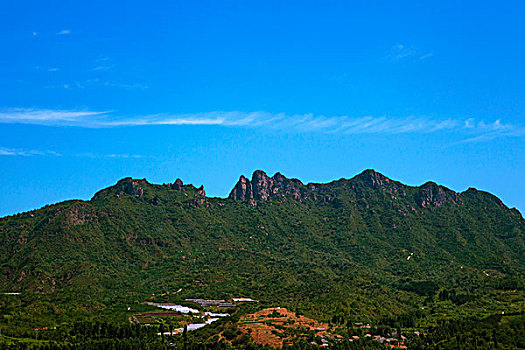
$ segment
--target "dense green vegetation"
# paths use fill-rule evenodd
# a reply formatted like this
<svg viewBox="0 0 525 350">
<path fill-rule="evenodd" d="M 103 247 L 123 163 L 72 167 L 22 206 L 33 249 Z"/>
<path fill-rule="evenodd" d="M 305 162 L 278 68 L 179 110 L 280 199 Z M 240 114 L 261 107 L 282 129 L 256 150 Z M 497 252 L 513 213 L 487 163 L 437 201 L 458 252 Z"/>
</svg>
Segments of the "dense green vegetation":
<svg viewBox="0 0 525 350">
<path fill-rule="evenodd" d="M 21 292 L 20 296 L 0 294 L 0 329 L 5 337 L 36 339 L 34 328 L 70 326 L 76 322 L 107 322 L 125 327 L 131 314 L 152 309 L 143 303 L 154 294 L 157 301 L 179 301 L 185 298 L 227 298 L 244 296 L 260 300 L 262 305 L 284 306 L 318 319 L 344 325 L 350 322 L 363 322 L 426 330 L 419 346 L 442 342 L 442 348 L 453 348 L 454 341 L 467 343 L 471 337 L 479 337 L 475 330 L 454 338 L 452 331 L 443 336 L 439 330 L 450 326 L 459 332 L 467 320 L 480 320 L 505 312 L 506 316 L 490 324 L 480 321 L 480 331 L 496 335 L 481 337 L 496 348 L 509 344 L 498 338 L 498 329 L 504 328 L 514 335 L 524 308 L 525 222 L 518 211 L 510 210 L 491 194 L 471 189 L 459 194 L 430 183 L 417 187 L 409 187 L 369 171 L 349 180 L 344 179 L 312 188 L 301 188 L 302 197 L 282 196 L 256 201 L 255 206 L 245 201 L 205 197 L 193 186 L 152 185 L 143 180 L 123 179 L 114 186 L 100 191 L 89 201 L 68 201 L 33 211 L 0 219 L 0 292 Z M 121 349 L 143 340 L 122 337 Z M 107 341 L 93 337 L 92 343 Z M 158 294 L 170 292 L 161 298 Z"/>
</svg>

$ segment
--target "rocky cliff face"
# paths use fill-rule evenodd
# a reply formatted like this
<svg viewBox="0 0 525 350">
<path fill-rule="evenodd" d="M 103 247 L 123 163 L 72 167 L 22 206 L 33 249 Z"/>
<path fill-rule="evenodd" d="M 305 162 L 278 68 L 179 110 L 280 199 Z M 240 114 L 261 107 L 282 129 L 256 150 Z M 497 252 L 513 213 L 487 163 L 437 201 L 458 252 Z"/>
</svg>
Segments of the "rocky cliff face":
<svg viewBox="0 0 525 350">
<path fill-rule="evenodd" d="M 281 198 L 289 195 L 295 199 L 299 199 L 307 197 L 310 189 L 297 179 L 289 179 L 277 172 L 273 177 L 269 177 L 266 173 L 260 170 L 258 170 L 253 173 L 251 181 L 242 175 L 239 180 L 228 196 L 230 199 L 248 201 L 253 204 L 256 201 L 265 201 L 274 198 Z M 310 188 L 315 187 L 315 185 L 310 184 Z"/>
<path fill-rule="evenodd" d="M 388 178 L 380 173 L 370 169 L 364 171 L 360 174 L 355 177 L 355 179 L 359 179 L 370 187 L 376 189 L 389 185 L 393 183 L 393 181 Z"/>
<path fill-rule="evenodd" d="M 180 191 L 184 191 L 186 189 L 193 191 L 195 191 L 200 195 L 205 197 L 206 195 L 203 184 L 198 188 L 190 184 L 188 185 L 184 185 L 182 180 L 178 177 L 175 182 L 172 184 L 170 183 L 166 184 L 162 184 L 174 190 Z"/>
<path fill-rule="evenodd" d="M 139 180 L 135 180 L 131 178 L 125 178 L 118 182 L 115 188 L 118 197 L 124 194 L 127 194 L 138 198 L 143 196 L 144 190 L 140 184 L 147 184 L 147 181 L 145 179 Z"/>
<path fill-rule="evenodd" d="M 417 195 L 416 200 L 420 206 L 425 207 L 438 207 L 448 202 L 450 202 L 461 205 L 462 201 L 459 194 L 447 188 L 438 185 L 432 182 L 428 182 L 420 187 Z"/>
<path fill-rule="evenodd" d="M 240 200 L 245 201 L 243 200 L 253 199 L 253 188 L 251 182 L 243 175 L 241 175 L 239 180 L 235 186 L 230 193 L 228 198 L 236 200 Z"/>
</svg>

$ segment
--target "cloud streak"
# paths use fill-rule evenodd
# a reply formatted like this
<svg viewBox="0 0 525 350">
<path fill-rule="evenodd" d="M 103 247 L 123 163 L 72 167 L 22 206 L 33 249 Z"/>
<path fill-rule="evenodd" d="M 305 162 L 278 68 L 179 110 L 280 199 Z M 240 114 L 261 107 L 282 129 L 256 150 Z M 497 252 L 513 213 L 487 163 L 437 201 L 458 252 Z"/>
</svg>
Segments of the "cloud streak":
<svg viewBox="0 0 525 350">
<path fill-rule="evenodd" d="M 93 127 L 97 124 L 103 125 L 104 121 L 108 117 L 108 112 L 74 111 L 61 110 L 21 109 L 12 109 L 0 110 L 0 123 L 27 124 L 58 126 L 72 126 Z"/>
<path fill-rule="evenodd" d="M 423 117 L 412 116 L 400 118 L 367 116 L 361 117 L 339 116 L 328 116 L 308 114 L 300 115 L 289 115 L 282 113 L 277 114 L 265 112 L 211 112 L 187 114 L 161 114 L 127 117 L 119 116 L 110 111 L 101 112 L 85 111 L 51 110 L 29 109 L 0 110 L 0 123 L 45 125 L 50 126 L 93 128 L 137 127 L 144 126 L 181 126 L 185 125 L 260 128 L 293 132 L 317 132 L 329 134 L 350 135 L 381 134 L 385 135 L 408 134 L 427 134 L 439 132 L 455 133 L 464 142 L 472 142 L 489 140 L 502 137 L 525 137 L 525 127 L 497 120 L 493 122 L 480 121 L 470 118 L 462 120 L 458 119 L 435 119 Z"/>
<path fill-rule="evenodd" d="M 55 156 L 60 156 L 62 155 L 56 152 L 47 150 L 43 151 L 39 150 L 27 150 L 14 148 L 0 147 L 0 156 Z"/>
<path fill-rule="evenodd" d="M 407 46 L 403 44 L 398 44 L 391 47 L 389 52 L 387 58 L 391 59 L 395 61 L 399 61 L 404 60 L 410 58 L 415 58 L 419 60 L 425 60 L 433 57 L 433 52 L 422 52 L 418 49 L 412 46 Z"/>
<path fill-rule="evenodd" d="M 98 159 L 102 158 L 113 159 L 134 159 L 151 158 L 155 158 L 149 155 L 133 154 L 123 154 L 119 153 L 101 154 L 89 152 L 85 153 L 66 154 L 53 151 L 49 150 L 22 149 L 18 148 L 0 147 L 0 157 L 6 156 L 9 157 L 17 157 L 15 156 L 24 157 L 40 156 L 43 157 L 72 157 L 85 158 Z"/>
<path fill-rule="evenodd" d="M 92 79 L 87 79 L 83 81 L 78 81 L 63 83 L 56 85 L 48 85 L 44 88 L 55 89 L 64 89 L 68 90 L 77 89 L 82 89 L 100 86 L 104 87 L 115 88 L 119 88 L 131 90 L 144 90 L 150 87 L 144 84 L 134 83 L 130 83 L 115 81 L 108 81 L 102 80 L 98 78 Z M 113 67 L 108 67 L 109 70 Z"/>
</svg>

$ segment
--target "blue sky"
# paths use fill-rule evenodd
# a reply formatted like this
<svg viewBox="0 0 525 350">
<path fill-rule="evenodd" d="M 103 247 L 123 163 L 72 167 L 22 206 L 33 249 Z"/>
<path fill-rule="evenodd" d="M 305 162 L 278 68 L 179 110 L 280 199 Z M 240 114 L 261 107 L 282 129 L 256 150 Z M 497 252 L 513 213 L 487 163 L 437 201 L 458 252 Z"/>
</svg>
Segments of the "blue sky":
<svg viewBox="0 0 525 350">
<path fill-rule="evenodd" d="M 509 206 L 525 209 L 525 29 L 525 4 L 520 1 L 293 1 L 171 1 L 167 2 L 119 1 L 14 1 L 2 5 L 0 16 L 0 217 L 72 198 L 88 199 L 97 191 L 128 175 L 157 183 L 172 182 L 179 176 L 185 183 L 204 184 L 209 196 L 226 196 L 241 174 L 250 175 L 257 168 L 299 178 L 305 182 L 326 182 L 343 177 L 349 178 L 371 167 L 392 178 L 414 186 L 431 180 L 461 192 L 472 186 L 496 194 Z"/>
</svg>

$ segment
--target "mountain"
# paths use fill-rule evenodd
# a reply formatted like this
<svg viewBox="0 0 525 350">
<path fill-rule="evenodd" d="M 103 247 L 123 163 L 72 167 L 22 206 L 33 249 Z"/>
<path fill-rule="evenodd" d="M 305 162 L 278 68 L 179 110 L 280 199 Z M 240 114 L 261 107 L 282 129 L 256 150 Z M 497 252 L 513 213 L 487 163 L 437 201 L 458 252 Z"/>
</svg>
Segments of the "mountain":
<svg viewBox="0 0 525 350">
<path fill-rule="evenodd" d="M 171 291 L 174 299 L 250 297 L 271 305 L 277 304 L 320 318 L 338 316 L 371 319 L 418 311 L 426 303 L 439 302 L 438 295 L 465 295 L 456 306 L 476 312 L 509 308 L 523 309 L 523 284 L 525 269 L 525 221 L 517 209 L 508 209 L 496 196 L 471 188 L 460 194 L 430 181 L 419 187 L 407 186 L 370 169 L 350 179 L 342 179 L 324 184 L 306 184 L 278 173 L 271 177 L 258 169 L 250 180 L 242 175 L 226 199 L 207 197 L 203 188 L 184 184 L 179 178 L 173 183 L 157 185 L 142 179 L 125 178 L 98 192 L 88 201 L 72 200 L 0 219 L 0 291 L 21 293 L 20 297 L 2 296 L 0 307 L 5 315 L 13 315 L 0 321 L 0 327 L 23 327 L 29 321 L 47 325 L 67 320 L 111 315 L 124 320 L 130 315 L 122 305 L 139 305 L 153 294 Z"/>
</svg>

